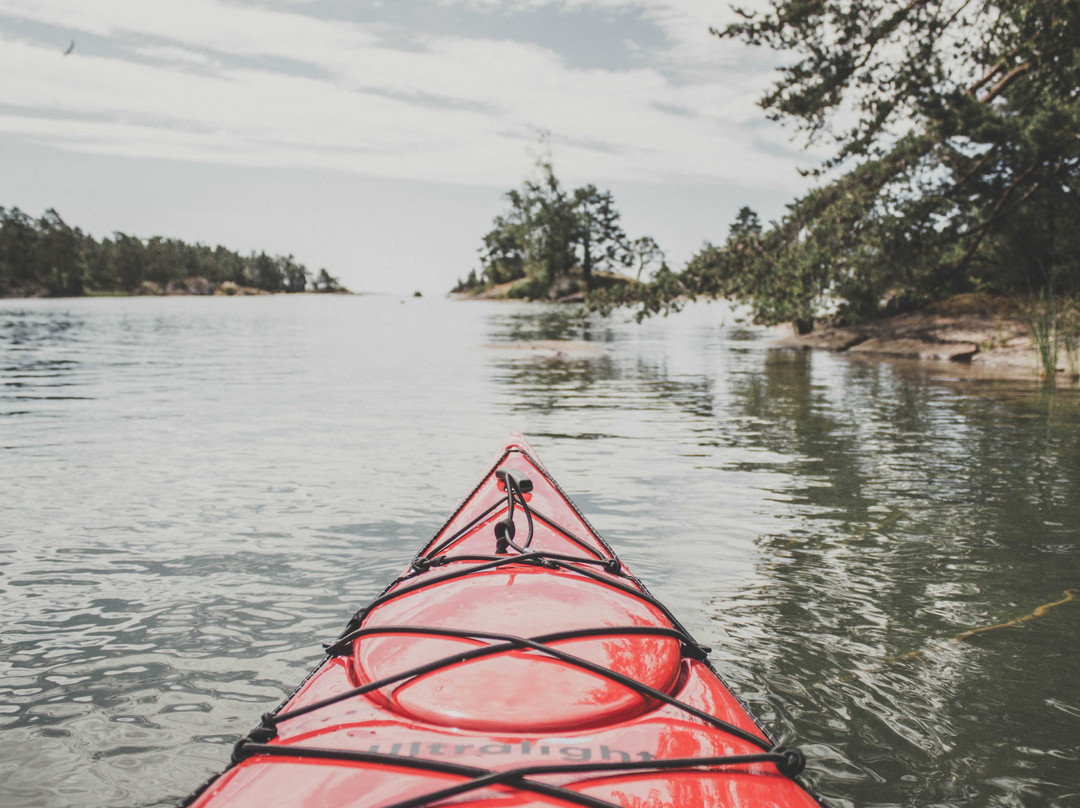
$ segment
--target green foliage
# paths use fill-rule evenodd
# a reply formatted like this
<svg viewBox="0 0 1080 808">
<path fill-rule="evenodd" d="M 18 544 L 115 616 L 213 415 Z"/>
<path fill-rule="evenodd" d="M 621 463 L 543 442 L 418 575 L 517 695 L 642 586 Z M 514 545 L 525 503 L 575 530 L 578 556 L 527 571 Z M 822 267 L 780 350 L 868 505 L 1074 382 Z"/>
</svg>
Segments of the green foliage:
<svg viewBox="0 0 1080 808">
<path fill-rule="evenodd" d="M 1022 308 L 1028 320 L 1033 341 L 1039 361 L 1042 374 L 1050 380 L 1056 377 L 1059 355 L 1060 338 L 1056 302 L 1052 294 L 1043 292 L 1029 305 L 1023 305 Z"/>
<path fill-rule="evenodd" d="M 213 247 L 154 236 L 146 240 L 118 232 L 100 241 L 65 223 L 56 211 L 50 209 L 36 221 L 17 208 L 0 209 L 0 296 L 21 295 L 74 296 L 92 293 L 120 292 L 124 293 L 157 292 L 187 284 L 188 279 L 205 279 L 204 289 L 227 282 L 274 292 L 303 292 L 312 279 L 308 270 L 291 256 L 269 256 L 263 252 L 244 257 L 221 246 Z M 313 285 L 316 290 L 341 290 L 338 280 L 329 277 L 329 285 L 320 275 Z"/>
<path fill-rule="evenodd" d="M 1039 370 L 1047 380 L 1055 380 L 1062 351 L 1065 355 L 1065 370 L 1067 375 L 1074 379 L 1080 378 L 1080 298 L 1074 295 L 1056 296 L 1049 290 L 1044 290 L 1029 298 L 1018 297 L 1013 300 L 1029 324 L 1033 344 L 1039 363 Z"/>
<path fill-rule="evenodd" d="M 334 293 L 348 291 L 340 283 L 338 279 L 330 275 L 325 268 L 320 268 L 313 281 L 313 291 L 325 293 Z"/>
<path fill-rule="evenodd" d="M 524 277 L 514 282 L 509 288 L 506 293 L 506 297 L 513 299 L 536 299 L 544 297 L 549 287 L 547 281 L 543 276 L 539 275 L 531 277 Z"/>
<path fill-rule="evenodd" d="M 659 268 L 664 262 L 664 253 L 655 240 L 648 236 L 643 236 L 629 243 L 628 248 L 628 261 L 623 262 L 636 268 L 635 280 L 640 282 L 644 273 L 652 274 L 654 267 Z"/>
<path fill-rule="evenodd" d="M 284 275 L 280 268 L 276 265 L 275 261 L 264 253 L 259 253 L 249 265 L 247 275 L 247 285 L 273 292 L 280 292 L 284 286 Z"/>
<path fill-rule="evenodd" d="M 589 310 L 607 314 L 616 307 L 637 305 L 639 307 L 636 318 L 639 323 L 648 316 L 678 312 L 682 307 L 683 301 L 694 298 L 694 293 L 685 285 L 683 276 L 673 271 L 663 262 L 647 284 L 634 282 L 618 285 L 610 285 L 592 292 L 586 300 Z"/>
<path fill-rule="evenodd" d="M 453 293 L 463 293 L 473 291 L 481 291 L 487 286 L 478 277 L 475 269 L 471 269 L 468 275 L 465 279 L 459 279 L 451 291 Z"/>
<path fill-rule="evenodd" d="M 281 273 L 283 277 L 283 288 L 286 293 L 297 293 L 304 292 L 307 287 L 309 276 L 307 269 L 302 265 L 296 263 L 292 255 L 290 255 L 280 260 L 281 264 Z M 338 282 L 334 279 L 335 284 Z"/>
<path fill-rule="evenodd" d="M 494 221 L 492 230 L 483 237 L 484 246 L 480 256 L 484 276 L 488 283 L 496 285 L 524 277 L 526 262 L 528 256 L 530 227 L 528 220 L 528 214 L 520 194 L 512 192 L 506 196 L 511 204 L 511 213 L 506 216 L 497 216 Z"/>
<path fill-rule="evenodd" d="M 614 200 L 610 191 L 601 192 L 592 184 L 574 190 L 572 201 L 572 211 L 576 220 L 576 230 L 572 232 L 580 250 L 580 265 L 582 269 L 586 290 L 593 289 L 593 269 L 598 268 L 612 269 L 618 266 L 628 266 L 632 258 L 633 245 L 628 245 L 626 236 L 620 225 L 620 215 L 614 206 Z M 651 238 L 646 237 L 637 241 L 654 243 Z"/>
<path fill-rule="evenodd" d="M 714 34 L 778 51 L 783 61 L 776 84 L 760 101 L 771 118 L 792 122 L 809 142 L 831 148 L 831 154 L 815 172 L 824 183 L 790 205 L 785 216 L 749 239 L 734 226 L 725 244 L 708 247 L 688 265 L 682 283 L 691 294 L 720 294 L 751 302 L 759 323 L 794 320 L 804 327 L 833 310 L 841 321 L 855 322 L 972 290 L 1014 295 L 1069 294 L 1080 290 L 1080 29 L 1080 2 L 1069 0 L 857 0 L 831 4 L 810 0 L 776 0 L 762 13 L 740 12 L 743 19 Z"/>
<path fill-rule="evenodd" d="M 799 241 L 799 228 L 795 223 L 763 233 L 758 215 L 744 206 L 731 226 L 728 240 L 720 249 L 709 244 L 691 260 L 682 274 L 683 284 L 691 295 L 748 301 L 752 304 L 756 323 L 795 322 L 800 332 L 804 333 L 812 328 L 817 284 L 823 269 L 820 252 L 827 248 L 810 239 L 794 250 L 791 243 Z"/>
<path fill-rule="evenodd" d="M 542 297 L 554 289 L 572 287 L 566 281 L 571 275 L 578 276 L 587 291 L 597 286 L 597 272 L 624 269 L 638 262 L 639 270 L 652 265 L 662 254 L 654 241 L 646 236 L 631 243 L 623 230 L 612 194 L 589 184 L 568 192 L 556 177 L 550 157 L 546 154 L 537 161 L 538 176 L 506 194 L 508 209 L 494 219 L 492 228 L 484 237 L 480 251 L 481 273 L 459 283 L 454 291 L 475 290 L 482 285 L 494 285 L 526 280 L 511 287 L 511 296 Z"/>
<path fill-rule="evenodd" d="M 537 165 L 540 172 L 540 179 L 526 181 L 522 188 L 506 193 L 509 209 L 506 213 L 495 218 L 492 229 L 484 236 L 481 260 L 485 280 L 494 285 L 525 278 L 537 279 L 539 285 L 549 284 L 569 272 L 575 263 L 575 238 L 579 227 L 571 195 L 564 190 L 554 173 L 550 160 L 542 158 Z"/>
</svg>

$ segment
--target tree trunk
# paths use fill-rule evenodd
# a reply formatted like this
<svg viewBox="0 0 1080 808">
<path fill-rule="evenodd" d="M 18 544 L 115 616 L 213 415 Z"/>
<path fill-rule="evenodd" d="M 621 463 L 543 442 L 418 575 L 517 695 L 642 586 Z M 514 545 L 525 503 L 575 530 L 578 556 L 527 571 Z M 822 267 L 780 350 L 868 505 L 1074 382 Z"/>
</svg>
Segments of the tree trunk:
<svg viewBox="0 0 1080 808">
<path fill-rule="evenodd" d="M 587 230 L 583 239 L 583 263 L 582 267 L 586 291 L 591 291 L 592 287 L 592 259 L 590 247 L 590 239 Z"/>
</svg>

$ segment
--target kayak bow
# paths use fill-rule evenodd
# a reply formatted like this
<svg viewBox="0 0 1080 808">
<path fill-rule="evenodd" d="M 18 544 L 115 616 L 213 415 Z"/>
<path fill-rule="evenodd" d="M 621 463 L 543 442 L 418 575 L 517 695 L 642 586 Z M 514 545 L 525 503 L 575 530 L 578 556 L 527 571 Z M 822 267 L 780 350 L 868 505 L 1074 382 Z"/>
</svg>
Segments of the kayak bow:
<svg viewBox="0 0 1080 808">
<path fill-rule="evenodd" d="M 746 807 L 795 808 L 820 804 L 796 779 L 804 764 L 802 755 L 777 744 L 710 667 L 707 652 L 625 566 L 559 488 L 522 437 L 515 435 L 470 495 L 403 572 L 375 600 L 359 610 L 299 688 L 235 746 L 231 766 L 188 798 L 184 805 L 205 808 L 278 805 L 395 808 L 436 805 L 512 808 L 523 806 Z"/>
</svg>

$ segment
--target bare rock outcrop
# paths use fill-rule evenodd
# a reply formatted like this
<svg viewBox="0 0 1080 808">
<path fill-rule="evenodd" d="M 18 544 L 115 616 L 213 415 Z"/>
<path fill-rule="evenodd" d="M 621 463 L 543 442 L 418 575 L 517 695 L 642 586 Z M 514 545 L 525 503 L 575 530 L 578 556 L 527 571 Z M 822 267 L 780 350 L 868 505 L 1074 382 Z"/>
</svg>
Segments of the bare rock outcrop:
<svg viewBox="0 0 1080 808">
<path fill-rule="evenodd" d="M 1039 364 L 1028 324 L 1009 300 L 980 295 L 964 295 L 924 309 L 854 326 L 830 327 L 806 335 L 783 338 L 777 342 L 782 346 L 821 349 L 858 355 L 948 361 L 966 364 L 974 368 L 1013 375 L 1038 375 Z M 1062 355 L 1060 370 L 1064 370 L 1065 355 Z"/>
</svg>

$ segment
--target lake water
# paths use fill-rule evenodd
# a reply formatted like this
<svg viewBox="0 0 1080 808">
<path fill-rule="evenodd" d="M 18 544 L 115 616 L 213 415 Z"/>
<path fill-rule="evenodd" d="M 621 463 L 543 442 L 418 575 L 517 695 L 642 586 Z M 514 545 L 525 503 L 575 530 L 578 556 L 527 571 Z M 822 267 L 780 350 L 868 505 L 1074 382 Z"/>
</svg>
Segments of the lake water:
<svg viewBox="0 0 1080 808">
<path fill-rule="evenodd" d="M 639 326 L 623 315 L 604 321 L 550 306 L 419 299 L 302 296 L 298 297 L 0 301 L 0 802 L 5 806 L 171 806 L 227 761 L 231 744 L 296 685 L 354 610 L 378 592 L 466 494 L 511 429 L 523 430 L 560 483 L 633 569 L 713 653 L 717 667 L 775 733 L 808 754 L 807 782 L 839 806 L 1080 806 L 1080 599 L 1049 606 L 1080 586 L 1080 410 L 1075 389 L 1049 394 L 1032 382 L 970 379 L 934 368 L 779 350 L 716 304 Z M 955 641 L 956 634 L 1034 614 L 1034 618 Z"/>
</svg>

